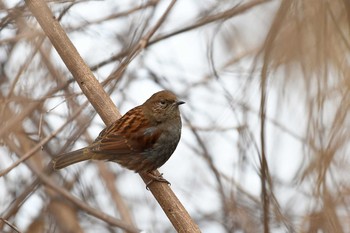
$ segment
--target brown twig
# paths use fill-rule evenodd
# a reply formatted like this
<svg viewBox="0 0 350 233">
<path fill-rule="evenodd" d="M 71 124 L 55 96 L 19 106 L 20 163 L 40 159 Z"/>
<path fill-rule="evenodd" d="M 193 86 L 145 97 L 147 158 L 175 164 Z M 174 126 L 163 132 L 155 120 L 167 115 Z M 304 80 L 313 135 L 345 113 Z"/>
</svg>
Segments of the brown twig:
<svg viewBox="0 0 350 233">
<path fill-rule="evenodd" d="M 10 227 L 13 228 L 11 229 L 18 233 L 21 233 L 21 231 L 15 226 L 5 219 L 1 218 L 0 219 L 0 220 L 6 224 Z"/>
<path fill-rule="evenodd" d="M 91 21 L 87 22 L 83 22 L 82 24 L 72 27 L 66 29 L 68 32 L 73 31 L 75 31 L 79 29 L 85 28 L 89 26 L 98 24 L 103 23 L 107 22 L 105 21 L 114 20 L 123 17 L 130 16 L 130 15 L 139 11 L 150 7 L 154 7 L 158 4 L 159 0 L 151 0 L 147 2 L 133 8 L 120 12 L 114 13 L 110 15 L 101 17 L 101 18 Z"/>
<path fill-rule="evenodd" d="M 170 11 L 176 2 L 176 0 L 173 0 L 169 5 L 168 7 L 162 16 L 157 22 L 149 31 L 145 36 L 143 36 L 135 46 L 131 48 L 130 52 L 126 53 L 126 58 L 122 61 L 117 70 L 110 75 L 109 76 L 104 82 L 108 82 L 108 81 L 113 79 L 117 79 L 122 75 L 126 68 L 130 63 L 143 49 L 147 47 L 148 44 L 150 39 L 159 28 L 163 22 L 164 22 L 168 15 Z"/>
<path fill-rule="evenodd" d="M 72 120 L 67 120 L 66 122 L 53 132 L 35 145 L 35 146 L 19 159 L 17 161 L 7 168 L 0 172 L 0 177 L 5 175 L 9 172 L 14 168 L 19 165 L 24 161 L 31 157 L 33 155 L 41 148 L 54 137 L 66 127 L 71 121 Z M 70 118 L 70 119 L 74 119 L 77 115 L 79 115 L 81 111 L 85 108 L 88 102 L 87 102 L 81 106 Z"/>
<path fill-rule="evenodd" d="M 236 6 L 225 11 L 199 19 L 198 21 L 190 25 L 174 31 L 160 35 L 155 38 L 151 40 L 147 43 L 146 47 L 153 45 L 161 41 L 182 33 L 188 32 L 206 25 L 216 22 L 220 20 L 224 20 L 238 15 L 243 13 L 255 6 L 269 2 L 271 0 L 256 0 L 256 1 L 243 4 L 239 6 Z M 119 53 L 93 66 L 91 66 L 91 70 L 95 70 L 103 66 L 120 59 L 124 57 L 129 54 L 132 48 L 127 48 Z"/>
<path fill-rule="evenodd" d="M 266 113 L 267 96 L 268 74 L 269 60 L 272 49 L 273 44 L 276 37 L 281 24 L 282 23 L 287 10 L 292 2 L 288 0 L 284 0 L 281 4 L 279 11 L 276 15 L 275 19 L 267 37 L 264 46 L 264 51 L 263 66 L 261 72 L 261 81 L 260 88 L 261 86 L 260 97 L 260 134 L 261 156 L 260 160 L 261 166 L 260 170 L 262 190 L 262 195 L 261 193 L 263 208 L 263 219 L 264 233 L 270 233 L 270 206 L 272 197 L 272 186 L 266 155 L 266 138 L 265 133 L 266 119 L 265 121 Z"/>
</svg>

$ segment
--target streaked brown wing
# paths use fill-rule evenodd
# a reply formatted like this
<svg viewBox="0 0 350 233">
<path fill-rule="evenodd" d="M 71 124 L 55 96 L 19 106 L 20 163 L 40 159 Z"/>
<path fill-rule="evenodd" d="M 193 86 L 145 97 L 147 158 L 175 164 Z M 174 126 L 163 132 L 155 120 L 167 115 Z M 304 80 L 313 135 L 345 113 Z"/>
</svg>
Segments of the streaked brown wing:
<svg viewBox="0 0 350 233">
<path fill-rule="evenodd" d="M 94 152 L 104 154 L 124 155 L 131 154 L 138 154 L 146 151 L 151 149 L 154 144 L 158 139 L 161 133 L 156 127 L 150 127 L 150 122 L 142 116 L 144 116 L 141 107 L 136 107 L 128 112 L 121 118 L 101 132 L 100 134 L 91 148 Z"/>
</svg>

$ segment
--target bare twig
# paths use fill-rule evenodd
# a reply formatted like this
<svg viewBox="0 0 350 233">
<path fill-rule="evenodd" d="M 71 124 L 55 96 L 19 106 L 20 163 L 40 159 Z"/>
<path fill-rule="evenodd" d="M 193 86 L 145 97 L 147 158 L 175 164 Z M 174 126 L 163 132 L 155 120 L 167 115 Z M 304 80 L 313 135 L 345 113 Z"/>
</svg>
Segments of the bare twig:
<svg viewBox="0 0 350 233">
<path fill-rule="evenodd" d="M 0 177 L 5 175 L 9 172 L 14 168 L 29 158 L 33 155 L 41 148 L 54 137 L 66 127 L 71 121 L 71 119 L 73 119 L 78 115 L 80 114 L 83 109 L 87 106 L 88 102 L 84 102 L 86 103 L 82 105 L 81 106 L 66 122 L 53 132 L 35 145 L 35 146 L 19 159 L 17 161 L 7 168 L 0 172 Z"/>
<path fill-rule="evenodd" d="M 14 225 L 5 219 L 1 218 L 0 219 L 0 220 L 6 224 L 14 230 L 15 232 L 20 233 L 22 232 Z"/>
<path fill-rule="evenodd" d="M 261 177 L 262 193 L 263 215 L 264 233 L 270 233 L 270 206 L 272 194 L 272 187 L 266 155 L 266 135 L 265 131 L 266 121 L 265 119 L 266 115 L 267 93 L 267 89 L 268 81 L 267 79 L 268 67 L 270 55 L 275 38 L 286 13 L 286 11 L 289 7 L 292 2 L 288 0 L 282 1 L 282 3 L 279 11 L 274 21 L 270 31 L 266 39 L 264 47 L 265 50 L 263 62 L 263 66 L 261 71 L 261 75 L 260 110 L 260 134 L 261 156 Z"/>
</svg>

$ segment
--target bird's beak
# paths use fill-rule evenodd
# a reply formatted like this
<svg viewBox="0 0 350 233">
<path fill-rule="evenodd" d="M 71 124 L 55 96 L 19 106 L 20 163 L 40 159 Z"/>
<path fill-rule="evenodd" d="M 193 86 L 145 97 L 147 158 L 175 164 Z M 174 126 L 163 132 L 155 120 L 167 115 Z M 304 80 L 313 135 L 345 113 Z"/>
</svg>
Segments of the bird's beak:
<svg viewBox="0 0 350 233">
<path fill-rule="evenodd" d="M 183 101 L 177 101 L 176 104 L 179 105 L 185 104 L 185 102 Z"/>
</svg>

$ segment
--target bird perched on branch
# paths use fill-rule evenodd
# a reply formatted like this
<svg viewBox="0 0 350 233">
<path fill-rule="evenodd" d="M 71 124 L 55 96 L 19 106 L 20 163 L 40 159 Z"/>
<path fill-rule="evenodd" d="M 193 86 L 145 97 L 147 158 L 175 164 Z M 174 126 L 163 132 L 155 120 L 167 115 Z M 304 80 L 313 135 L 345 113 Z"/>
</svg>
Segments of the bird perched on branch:
<svg viewBox="0 0 350 233">
<path fill-rule="evenodd" d="M 103 160 L 116 162 L 126 168 L 139 173 L 146 173 L 152 178 L 151 182 L 155 180 L 168 183 L 163 177 L 153 174 L 153 171 L 162 166 L 168 160 L 175 150 L 178 144 L 181 134 L 181 128 L 182 126 L 179 109 L 179 105 L 186 103 L 180 100 L 170 91 L 163 90 L 154 94 L 141 105 L 129 110 L 125 115 L 103 130 L 92 144 L 84 148 L 75 151 L 62 154 L 53 159 L 52 163 L 52 167 L 57 170 L 82 161 L 89 160 Z"/>
</svg>

